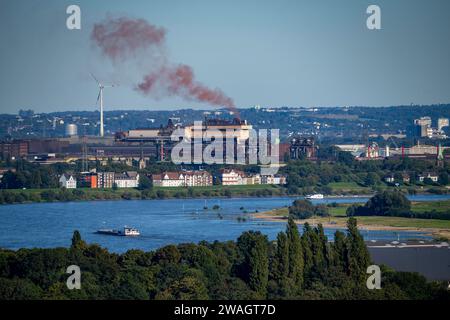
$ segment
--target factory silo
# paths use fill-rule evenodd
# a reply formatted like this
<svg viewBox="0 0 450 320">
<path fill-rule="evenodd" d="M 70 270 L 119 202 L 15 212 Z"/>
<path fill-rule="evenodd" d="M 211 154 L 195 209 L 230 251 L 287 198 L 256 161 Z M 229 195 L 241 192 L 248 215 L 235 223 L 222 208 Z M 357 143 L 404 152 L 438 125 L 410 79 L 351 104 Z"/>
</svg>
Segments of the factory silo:
<svg viewBox="0 0 450 320">
<path fill-rule="evenodd" d="M 69 137 L 72 136 L 77 136 L 78 133 L 77 126 L 76 124 L 67 124 L 65 130 L 65 135 Z"/>
</svg>

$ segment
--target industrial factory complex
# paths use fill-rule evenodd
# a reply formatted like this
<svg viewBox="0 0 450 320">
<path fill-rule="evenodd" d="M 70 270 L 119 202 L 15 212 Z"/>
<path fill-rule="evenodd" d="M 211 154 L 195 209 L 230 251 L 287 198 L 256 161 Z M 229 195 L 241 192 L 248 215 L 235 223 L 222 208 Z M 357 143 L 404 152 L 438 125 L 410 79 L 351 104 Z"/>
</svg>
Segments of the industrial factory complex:
<svg viewBox="0 0 450 320">
<path fill-rule="evenodd" d="M 288 183 L 286 174 L 278 174 L 278 169 L 283 166 L 290 160 L 333 161 L 333 158 L 328 158 L 321 155 L 321 148 L 332 146 L 337 150 L 348 152 L 356 161 L 374 161 L 392 158 L 408 158 L 432 161 L 442 167 L 448 155 L 444 128 L 448 126 L 448 119 L 438 118 L 438 128 L 432 128 L 428 116 L 414 120 L 414 134 L 416 138 L 414 144 L 403 145 L 404 138 L 395 139 L 391 136 L 381 139 L 367 137 L 367 143 L 318 145 L 319 136 L 300 134 L 294 134 L 275 138 L 269 135 L 261 141 L 258 132 L 250 122 L 236 117 L 232 119 L 210 118 L 205 115 L 202 121 L 193 121 L 183 124 L 180 118 L 169 117 L 165 125 L 110 131 L 102 136 L 102 123 L 96 135 L 79 134 L 86 130 L 75 123 L 65 122 L 64 136 L 51 138 L 37 137 L 22 139 L 7 138 L 0 142 L 0 158 L 5 161 L 22 159 L 43 166 L 60 163 L 77 164 L 76 170 L 73 166 L 58 175 L 59 186 L 66 189 L 88 188 L 94 189 L 141 188 L 142 178 L 156 187 L 206 187 L 214 185 L 284 185 Z M 400 182 L 407 183 L 413 179 L 420 182 L 429 181 L 436 183 L 439 179 L 439 172 L 405 172 L 396 175 L 392 172 L 387 172 L 382 178 L 387 185 L 394 185 Z M 224 160 L 212 163 L 205 161 L 204 154 L 210 149 L 223 153 L 214 160 Z M 261 161 L 251 162 L 252 157 L 255 153 L 264 155 L 277 158 L 268 164 Z M 259 165 L 262 170 L 258 174 L 254 170 L 232 165 Z M 187 151 L 182 149 L 181 161 L 176 159 L 178 145 L 188 145 Z M 114 173 L 112 168 L 97 169 L 110 164 L 118 164 Z M 274 168 L 278 168 L 274 172 L 263 172 L 263 168 Z M 210 164 L 225 164 L 228 166 L 213 168 Z M 165 166 L 165 162 L 172 162 L 180 166 Z M 152 165 L 160 162 L 161 168 L 156 170 Z M 7 170 L 0 171 L 0 178 Z M 217 149 L 209 148 L 213 143 Z M 200 149 L 200 156 L 196 153 Z"/>
<path fill-rule="evenodd" d="M 79 160 L 90 161 L 117 161 L 129 164 L 139 162 L 139 168 L 143 169 L 149 160 L 160 161 L 170 161 L 171 149 L 182 139 L 193 141 L 197 139 L 214 141 L 213 132 L 219 132 L 225 139 L 232 140 L 235 149 L 241 148 L 245 150 L 246 160 L 252 151 L 249 142 L 250 133 L 253 128 L 246 120 L 238 120 L 206 119 L 202 121 L 183 126 L 176 124 L 170 119 L 165 126 L 150 128 L 139 128 L 117 132 L 113 135 L 103 136 L 79 135 L 77 126 L 73 124 L 66 124 L 66 136 L 59 138 L 39 138 L 4 140 L 0 144 L 0 158 L 5 159 L 15 159 L 22 158 L 28 161 L 46 164 L 58 162 L 71 162 Z M 350 152 L 357 160 L 374 160 L 392 157 L 433 158 L 439 155 L 446 157 L 445 151 L 449 147 L 422 144 L 418 141 L 415 145 L 408 147 L 397 145 L 392 139 L 393 145 L 387 144 L 381 148 L 376 142 L 365 144 L 339 144 L 335 146 L 342 150 Z M 279 162 L 283 162 L 286 158 L 295 159 L 304 158 L 312 160 L 316 159 L 318 147 L 313 137 L 294 136 L 287 141 L 278 143 L 278 152 Z M 417 133 L 425 134 L 426 128 L 430 128 L 428 120 L 424 125 L 425 118 L 416 120 Z M 439 119 L 439 133 L 447 123 L 445 119 Z M 268 154 L 274 148 L 268 140 Z M 227 153 L 225 141 L 223 153 Z M 173 137 L 179 135 L 179 140 Z M 204 142 L 204 147 L 209 143 Z"/>
<path fill-rule="evenodd" d="M 169 161 L 172 148 L 183 139 L 194 143 L 196 139 L 207 141 L 214 141 L 214 135 L 218 134 L 223 137 L 223 149 L 224 156 L 231 151 L 225 141 L 232 141 L 234 149 L 243 148 L 247 159 L 251 149 L 249 142 L 250 132 L 253 127 L 244 120 L 235 119 L 231 121 L 215 119 L 209 119 L 189 125 L 184 126 L 176 125 L 169 119 L 167 125 L 156 128 L 139 128 L 117 133 L 114 135 L 102 137 L 98 136 L 77 136 L 77 128 L 72 124 L 67 125 L 67 137 L 48 139 L 26 139 L 5 141 L 0 144 L 0 154 L 3 159 L 12 158 L 23 158 L 29 161 L 42 163 L 71 162 L 78 160 L 95 161 L 106 161 L 110 159 L 114 161 L 122 161 L 130 164 L 134 161 L 140 161 L 141 170 L 145 165 L 151 158 L 156 161 Z M 289 146 L 280 144 L 280 157 L 288 152 Z M 204 147 L 209 143 L 203 142 Z M 269 146 L 269 153 L 272 148 Z"/>
</svg>

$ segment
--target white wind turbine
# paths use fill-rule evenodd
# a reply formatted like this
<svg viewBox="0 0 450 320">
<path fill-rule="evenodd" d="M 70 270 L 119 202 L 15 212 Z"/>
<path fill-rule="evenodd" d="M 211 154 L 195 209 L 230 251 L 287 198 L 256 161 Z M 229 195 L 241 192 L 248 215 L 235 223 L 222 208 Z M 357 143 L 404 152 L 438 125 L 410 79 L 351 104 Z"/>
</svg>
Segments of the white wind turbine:
<svg viewBox="0 0 450 320">
<path fill-rule="evenodd" d="M 105 85 L 97 80 L 97 78 L 91 73 L 92 78 L 97 82 L 99 89 L 99 93 L 97 99 L 97 104 L 100 100 L 100 137 L 103 137 L 104 135 L 104 125 L 103 106 L 103 89 L 106 88 L 113 87 L 117 86 L 113 84 L 111 85 Z"/>
</svg>

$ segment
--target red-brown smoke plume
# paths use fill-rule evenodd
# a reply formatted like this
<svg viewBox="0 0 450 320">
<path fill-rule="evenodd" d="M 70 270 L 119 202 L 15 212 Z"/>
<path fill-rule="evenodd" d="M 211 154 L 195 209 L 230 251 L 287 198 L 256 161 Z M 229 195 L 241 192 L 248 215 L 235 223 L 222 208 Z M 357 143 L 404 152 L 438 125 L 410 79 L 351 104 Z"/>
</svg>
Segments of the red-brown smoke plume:
<svg viewBox="0 0 450 320">
<path fill-rule="evenodd" d="M 196 82 L 194 78 L 194 74 L 192 68 L 186 65 L 181 65 L 169 68 L 165 67 L 160 69 L 153 73 L 146 75 L 143 81 L 136 88 L 146 94 L 152 94 L 152 92 L 156 91 L 161 87 L 165 88 L 168 95 L 176 95 L 184 98 L 187 100 L 193 100 L 205 102 L 219 106 L 224 106 L 235 111 L 232 99 L 226 96 L 221 90 L 217 89 L 212 90 L 201 84 Z"/>
<path fill-rule="evenodd" d="M 165 37 L 166 33 L 164 29 L 155 26 L 142 19 L 131 19 L 122 17 L 120 18 L 108 18 L 102 22 L 94 25 L 91 36 L 92 41 L 100 48 L 102 53 L 116 63 L 121 61 L 133 59 L 138 59 L 139 53 L 153 52 L 157 52 L 161 55 L 165 56 Z M 190 101 L 196 101 L 208 103 L 217 106 L 224 106 L 238 115 L 237 111 L 234 106 L 233 100 L 227 96 L 219 89 L 211 89 L 195 80 L 194 72 L 190 66 L 169 63 L 167 57 L 163 59 L 155 59 L 150 61 L 151 69 L 145 74 L 142 81 L 135 86 L 135 89 L 146 95 L 159 96 L 163 95 L 170 96 L 178 96 Z M 147 59 L 152 56 L 148 54 Z"/>
<path fill-rule="evenodd" d="M 99 46 L 103 54 L 115 61 L 128 58 L 132 55 L 139 49 L 145 49 L 151 46 L 160 46 L 164 44 L 165 38 L 165 30 L 149 24 L 144 20 L 140 19 L 133 20 L 125 18 L 118 18 L 116 19 L 107 19 L 102 23 L 94 25 L 91 36 L 92 40 Z"/>
</svg>

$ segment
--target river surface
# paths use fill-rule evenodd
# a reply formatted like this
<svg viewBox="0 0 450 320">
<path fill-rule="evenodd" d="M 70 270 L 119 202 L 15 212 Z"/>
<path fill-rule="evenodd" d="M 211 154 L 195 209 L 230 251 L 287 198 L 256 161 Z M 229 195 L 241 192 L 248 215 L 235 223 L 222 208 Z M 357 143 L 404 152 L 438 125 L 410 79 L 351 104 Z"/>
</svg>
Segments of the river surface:
<svg viewBox="0 0 450 320">
<path fill-rule="evenodd" d="M 0 247 L 12 249 L 40 247 L 41 248 L 68 247 L 74 230 L 79 230 L 83 239 L 90 243 L 97 243 L 111 251 L 120 253 L 132 249 L 153 250 L 165 245 L 192 242 L 196 243 L 202 240 L 213 241 L 235 240 L 244 230 L 259 230 L 271 239 L 275 239 L 278 232 L 285 229 L 285 222 L 274 222 L 256 219 L 250 215 L 256 211 L 261 212 L 290 205 L 295 198 L 287 197 L 268 198 L 193 199 L 112 201 L 70 202 L 5 205 L 0 206 Z M 369 231 L 363 230 L 362 234 L 368 240 L 375 240 L 420 239 L 431 239 L 428 235 L 418 232 Z M 126 225 L 138 228 L 142 235 L 138 237 L 123 237 L 95 234 L 96 230 L 104 228 L 120 228 Z M 331 198 L 320 200 L 313 200 L 314 204 L 335 202 L 340 203 L 365 202 L 369 198 Z M 413 201 L 433 201 L 450 199 L 450 195 L 419 195 L 408 197 Z M 332 238 L 335 229 L 329 228 L 325 230 L 328 237 Z M 212 210 L 213 205 L 221 206 L 219 210 Z"/>
</svg>

